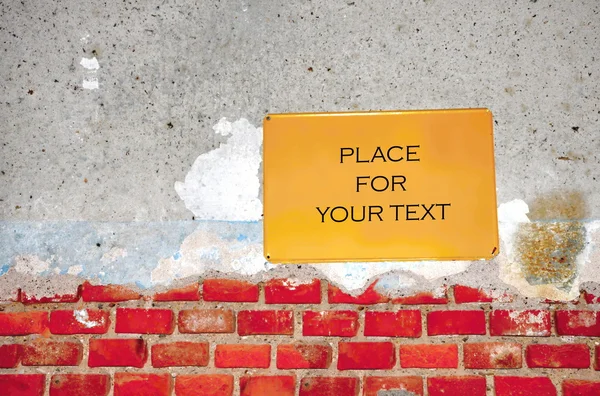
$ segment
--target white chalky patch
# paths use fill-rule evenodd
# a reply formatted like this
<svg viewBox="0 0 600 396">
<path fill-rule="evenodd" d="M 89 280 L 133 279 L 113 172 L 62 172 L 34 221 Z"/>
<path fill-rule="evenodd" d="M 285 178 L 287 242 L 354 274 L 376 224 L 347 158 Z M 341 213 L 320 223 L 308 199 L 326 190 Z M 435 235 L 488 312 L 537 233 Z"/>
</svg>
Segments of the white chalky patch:
<svg viewBox="0 0 600 396">
<path fill-rule="evenodd" d="M 261 219 L 262 211 L 262 205 L 259 196 L 260 183 L 258 173 L 261 162 L 262 128 L 253 126 L 249 121 L 243 118 L 231 123 L 223 118 L 213 127 L 214 133 L 229 137 L 226 143 L 222 144 L 216 149 L 201 155 L 196 159 L 184 182 L 175 182 L 175 190 L 184 201 L 187 208 L 194 213 L 196 219 L 203 220 L 248 221 L 257 221 Z"/>
<path fill-rule="evenodd" d="M 74 316 L 75 320 L 87 328 L 91 328 L 97 326 L 103 325 L 104 323 L 104 319 L 102 318 L 98 321 L 93 321 L 89 320 L 89 315 L 87 310 L 83 309 L 84 310 L 74 310 Z"/>
</svg>

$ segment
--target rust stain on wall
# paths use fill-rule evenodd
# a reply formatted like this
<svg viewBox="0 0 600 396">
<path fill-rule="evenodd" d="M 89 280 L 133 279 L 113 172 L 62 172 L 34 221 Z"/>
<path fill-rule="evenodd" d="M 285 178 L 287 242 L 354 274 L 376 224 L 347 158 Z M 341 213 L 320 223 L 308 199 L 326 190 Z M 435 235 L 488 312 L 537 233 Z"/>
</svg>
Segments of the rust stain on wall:
<svg viewBox="0 0 600 396">
<path fill-rule="evenodd" d="M 577 274 L 577 257 L 585 248 L 586 230 L 581 221 L 587 215 L 587 206 L 581 193 L 576 191 L 555 192 L 535 200 L 531 205 L 530 218 L 533 222 L 521 224 L 516 236 L 517 258 L 522 267 L 523 275 L 530 285 L 555 284 L 558 288 L 567 290 L 571 288 Z"/>
<path fill-rule="evenodd" d="M 586 218 L 588 210 L 583 194 L 577 191 L 557 191 L 543 197 L 538 198 L 531 203 L 529 217 L 530 221 L 550 221 L 581 220 Z"/>
</svg>

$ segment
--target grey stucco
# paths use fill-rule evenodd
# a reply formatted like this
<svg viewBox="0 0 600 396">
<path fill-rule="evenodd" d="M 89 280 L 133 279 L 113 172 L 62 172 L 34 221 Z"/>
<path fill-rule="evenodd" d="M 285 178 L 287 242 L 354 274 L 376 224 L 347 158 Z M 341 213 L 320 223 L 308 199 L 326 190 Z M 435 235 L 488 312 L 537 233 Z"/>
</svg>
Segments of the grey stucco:
<svg viewBox="0 0 600 396">
<path fill-rule="evenodd" d="M 172 187 L 176 180 L 182 180 L 197 156 L 216 147 L 222 139 L 210 131 L 221 116 L 234 120 L 244 116 L 257 126 L 266 112 L 285 112 L 472 107 L 490 107 L 496 119 L 496 153 L 499 203 L 518 197 L 528 201 L 555 188 L 578 190 L 585 196 L 592 218 L 600 214 L 597 176 L 600 72 L 599 4 L 594 0 L 566 1 L 409 1 L 395 2 L 306 1 L 296 2 L 246 1 L 2 2 L 0 77 L 3 95 L 0 112 L 2 219 L 111 221 L 192 219 Z M 97 91 L 81 88 L 86 70 L 79 61 L 96 56 L 99 63 Z"/>
</svg>

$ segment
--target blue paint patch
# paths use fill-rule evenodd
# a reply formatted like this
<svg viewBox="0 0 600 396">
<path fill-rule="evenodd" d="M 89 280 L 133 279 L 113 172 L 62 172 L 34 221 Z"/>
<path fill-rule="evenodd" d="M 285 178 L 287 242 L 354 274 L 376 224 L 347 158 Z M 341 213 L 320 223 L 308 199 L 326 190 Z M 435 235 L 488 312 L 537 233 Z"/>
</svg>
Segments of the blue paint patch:
<svg viewBox="0 0 600 396">
<path fill-rule="evenodd" d="M 51 270 L 44 272 L 43 276 L 52 276 L 56 267 L 61 274 L 67 273 L 70 266 L 81 265 L 83 269 L 79 276 L 86 279 L 97 279 L 106 284 L 117 284 L 136 283 L 139 287 L 146 288 L 153 286 L 151 279 L 152 272 L 162 259 L 171 257 L 176 260 L 181 259 L 180 246 L 185 239 L 196 231 L 214 236 L 215 240 L 226 242 L 231 250 L 243 249 L 250 244 L 262 244 L 263 232 L 262 222 L 197 221 L 138 222 L 41 221 L 0 221 L 0 263 L 11 263 L 0 268 L 0 275 L 6 273 L 18 255 L 33 255 L 49 263 Z M 219 249 L 212 245 L 206 245 L 199 255 L 200 259 L 210 263 L 220 263 L 221 257 Z"/>
</svg>

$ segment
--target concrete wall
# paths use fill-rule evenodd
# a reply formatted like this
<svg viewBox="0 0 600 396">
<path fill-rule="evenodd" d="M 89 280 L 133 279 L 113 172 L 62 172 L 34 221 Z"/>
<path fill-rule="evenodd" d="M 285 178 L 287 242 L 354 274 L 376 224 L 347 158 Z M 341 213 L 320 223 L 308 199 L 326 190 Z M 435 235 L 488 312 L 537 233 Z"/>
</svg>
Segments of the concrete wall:
<svg viewBox="0 0 600 396">
<path fill-rule="evenodd" d="M 279 275 L 304 279 L 322 275 L 347 290 L 359 290 L 376 278 L 386 293 L 400 294 L 418 289 L 430 290 L 453 281 L 544 298 L 573 299 L 582 285 L 600 282 L 600 271 L 593 267 L 600 257 L 598 224 L 600 191 L 598 179 L 600 70 L 599 3 L 594 0 L 561 1 L 531 0 L 505 1 L 431 0 L 392 2 L 328 1 L 275 2 L 267 1 L 168 1 L 78 2 L 69 0 L 46 2 L 7 2 L 0 4 L 0 79 L 3 95 L 0 105 L 0 291 L 16 284 L 38 295 L 59 293 L 63 287 L 88 279 L 103 283 L 127 283 L 149 288 L 204 274 L 249 277 L 256 281 Z M 266 112 L 287 112 L 447 108 L 489 107 L 495 118 L 498 200 L 500 204 L 501 255 L 492 262 L 345 264 L 274 268 L 263 260 L 260 193 L 261 121 Z"/>
</svg>

